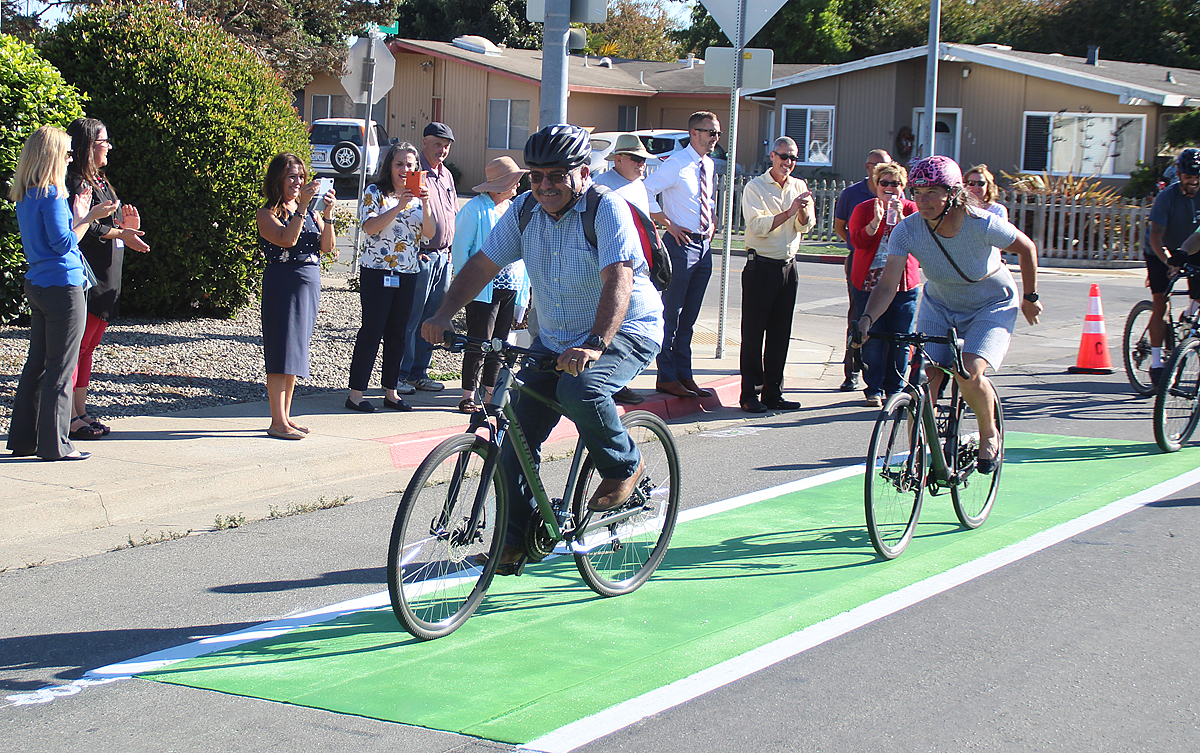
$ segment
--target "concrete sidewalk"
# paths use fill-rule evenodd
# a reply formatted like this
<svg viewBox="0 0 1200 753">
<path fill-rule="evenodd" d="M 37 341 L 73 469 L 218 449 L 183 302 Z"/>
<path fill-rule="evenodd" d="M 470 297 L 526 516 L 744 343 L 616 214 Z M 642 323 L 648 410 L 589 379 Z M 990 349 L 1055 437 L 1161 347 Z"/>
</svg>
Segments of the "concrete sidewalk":
<svg viewBox="0 0 1200 753">
<path fill-rule="evenodd" d="M 420 392 L 408 398 L 416 409 L 408 414 L 382 410 L 379 391 L 367 393 L 381 410 L 369 415 L 344 409 L 344 390 L 295 398 L 292 415 L 313 432 L 303 441 L 281 441 L 265 436 L 270 414 L 266 403 L 249 403 L 109 421 L 114 433 L 100 441 L 76 443 L 94 455 L 88 461 L 50 463 L 0 454 L 0 570 L 71 559 L 125 546 L 214 529 L 217 517 L 252 520 L 346 496 L 358 501 L 402 492 L 415 467 L 439 441 L 466 428 L 467 418 L 455 411 L 461 392 L 452 382 L 443 393 Z M 647 401 L 640 406 L 672 420 L 683 432 L 698 422 L 735 421 L 749 416 L 738 409 L 738 309 L 731 304 L 725 358 L 714 358 L 719 315 L 718 276 L 714 276 L 713 302 L 702 310 L 694 342 L 696 380 L 716 390 L 716 396 L 702 400 L 677 398 L 655 393 L 653 368 L 631 384 Z M 861 400 L 861 393 L 840 394 L 842 332 L 832 316 L 803 316 L 803 304 L 799 308 L 785 381 L 790 396 L 809 408 L 841 400 Z M 568 450 L 575 436 L 561 434 L 568 421 L 558 430 Z"/>
</svg>

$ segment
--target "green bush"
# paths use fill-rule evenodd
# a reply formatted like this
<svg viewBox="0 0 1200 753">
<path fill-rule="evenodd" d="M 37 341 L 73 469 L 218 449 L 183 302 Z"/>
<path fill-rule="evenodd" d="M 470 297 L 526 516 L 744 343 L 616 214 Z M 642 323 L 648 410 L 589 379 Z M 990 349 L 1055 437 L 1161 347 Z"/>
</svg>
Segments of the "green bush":
<svg viewBox="0 0 1200 753">
<path fill-rule="evenodd" d="M 1200 145 L 1200 108 L 1196 108 L 1172 118 L 1167 128 L 1166 140 L 1172 147 L 1190 147 Z"/>
<path fill-rule="evenodd" d="M 0 323 L 7 323 L 17 318 L 25 308 L 23 282 L 26 266 L 17 226 L 14 204 L 7 199 L 7 191 L 25 139 L 41 125 L 52 124 L 63 128 L 83 113 L 80 94 L 65 82 L 57 70 L 39 55 L 33 47 L 10 36 L 0 34 Z"/>
<path fill-rule="evenodd" d="M 1142 199 L 1153 196 L 1158 192 L 1158 182 L 1163 176 L 1165 165 L 1154 162 L 1147 164 L 1139 160 L 1136 169 L 1131 172 L 1129 180 L 1121 190 L 1121 195 L 1126 198 L 1135 199 Z"/>
<path fill-rule="evenodd" d="M 306 131 L 293 107 L 291 94 L 283 89 L 267 64 L 218 26 L 192 19 L 167 3 L 95 5 L 41 36 L 40 51 L 89 98 L 88 115 L 104 121 L 115 144 L 107 172 L 123 201 L 139 208 L 150 254 L 126 253 L 122 305 L 127 312 L 161 316 L 232 315 L 257 293 L 261 271 L 254 215 L 261 203 L 260 188 L 267 163 L 277 153 L 291 150 L 307 160 L 309 149 Z"/>
</svg>

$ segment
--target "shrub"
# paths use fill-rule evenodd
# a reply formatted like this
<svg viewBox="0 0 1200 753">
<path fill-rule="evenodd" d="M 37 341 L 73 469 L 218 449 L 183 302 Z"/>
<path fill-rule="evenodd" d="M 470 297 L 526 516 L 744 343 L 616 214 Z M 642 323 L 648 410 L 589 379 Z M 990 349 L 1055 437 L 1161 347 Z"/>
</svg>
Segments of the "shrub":
<svg viewBox="0 0 1200 753">
<path fill-rule="evenodd" d="M 123 201 L 139 207 L 150 254 L 126 253 L 122 301 L 127 311 L 160 316 L 232 315 L 257 293 L 261 271 L 254 215 L 261 203 L 260 188 L 267 163 L 277 152 L 292 151 L 306 159 L 309 153 L 307 134 L 293 107 L 291 94 L 283 89 L 266 63 L 218 26 L 190 18 L 167 3 L 95 5 L 43 35 L 39 48 L 71 82 L 89 95 L 88 115 L 104 121 L 115 144 L 107 171 Z"/>
<path fill-rule="evenodd" d="M 1179 115 L 1171 120 L 1166 130 L 1166 140 L 1171 146 L 1178 147 L 1200 146 L 1200 107 Z"/>
<path fill-rule="evenodd" d="M 0 323 L 7 323 L 18 317 L 25 308 L 23 282 L 26 266 L 17 226 L 14 204 L 7 199 L 7 190 L 25 139 L 41 125 L 52 124 L 63 128 L 83 113 L 80 94 L 65 82 L 57 70 L 39 55 L 33 47 L 10 36 L 0 34 Z"/>
</svg>

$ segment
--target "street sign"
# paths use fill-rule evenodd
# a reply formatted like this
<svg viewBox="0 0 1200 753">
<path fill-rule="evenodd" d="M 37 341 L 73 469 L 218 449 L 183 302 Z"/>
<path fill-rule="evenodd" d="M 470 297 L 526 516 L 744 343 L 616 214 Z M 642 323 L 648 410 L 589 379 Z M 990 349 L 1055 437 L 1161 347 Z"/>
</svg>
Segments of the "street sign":
<svg viewBox="0 0 1200 753">
<path fill-rule="evenodd" d="M 369 37 L 360 37 L 352 46 L 347 59 L 346 72 L 341 78 L 342 87 L 354 102 L 361 104 L 366 102 L 369 81 L 364 78 L 366 67 L 364 62 L 368 49 L 373 46 L 375 59 L 373 93 L 373 104 L 381 100 L 394 85 L 395 73 L 395 58 L 382 40 Z"/>
<path fill-rule="evenodd" d="M 743 18 L 743 40 L 736 39 L 737 18 L 743 0 L 701 0 L 702 4 L 735 47 L 749 42 L 786 2 L 786 0 L 745 0 L 745 14 Z"/>
<path fill-rule="evenodd" d="M 742 88 L 761 89 L 770 87 L 772 81 L 773 49 L 743 48 L 742 53 L 743 71 L 741 84 Z M 735 48 L 715 47 L 707 47 L 705 54 L 704 79 L 705 86 L 732 88 L 734 84 L 734 75 L 736 56 Z"/>
<path fill-rule="evenodd" d="M 599 23 L 605 21 L 607 17 L 607 0 L 571 0 L 571 10 L 570 21 L 574 23 Z M 527 0 L 527 20 L 542 24 L 545 20 L 545 0 Z"/>
</svg>

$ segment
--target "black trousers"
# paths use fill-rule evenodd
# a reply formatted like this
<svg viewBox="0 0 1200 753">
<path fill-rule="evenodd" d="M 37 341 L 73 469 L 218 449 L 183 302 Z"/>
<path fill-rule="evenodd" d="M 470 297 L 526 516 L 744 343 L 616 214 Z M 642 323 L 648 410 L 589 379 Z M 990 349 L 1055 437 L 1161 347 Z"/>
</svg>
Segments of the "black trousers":
<svg viewBox="0 0 1200 753">
<path fill-rule="evenodd" d="M 757 384 L 763 384 L 762 400 L 769 402 L 781 399 L 784 371 L 790 339 L 798 282 L 793 263 L 756 257 L 747 262 L 742 274 L 742 301 L 740 369 L 742 379 L 741 398 L 743 402 L 753 399 Z"/>
<path fill-rule="evenodd" d="M 357 334 L 350 367 L 349 389 L 362 391 L 367 389 L 381 341 L 383 342 L 383 355 L 381 386 L 386 389 L 395 389 L 398 385 L 400 367 L 405 348 L 405 333 L 416 290 L 417 274 L 399 274 L 399 287 L 385 287 L 384 280 L 387 273 L 379 269 L 361 268 L 360 273 L 360 299 L 362 311 L 361 325 Z"/>
<path fill-rule="evenodd" d="M 506 340 L 513 324 L 516 290 L 493 288 L 491 304 L 473 300 L 465 306 L 467 329 L 467 334 L 473 338 Z M 481 385 L 486 388 L 494 387 L 500 367 L 500 357 L 498 353 L 489 353 L 485 359 L 483 353 L 473 350 L 466 350 L 463 359 L 462 386 L 463 391 L 474 391 Z M 482 364 L 482 382 L 479 376 Z"/>
</svg>

